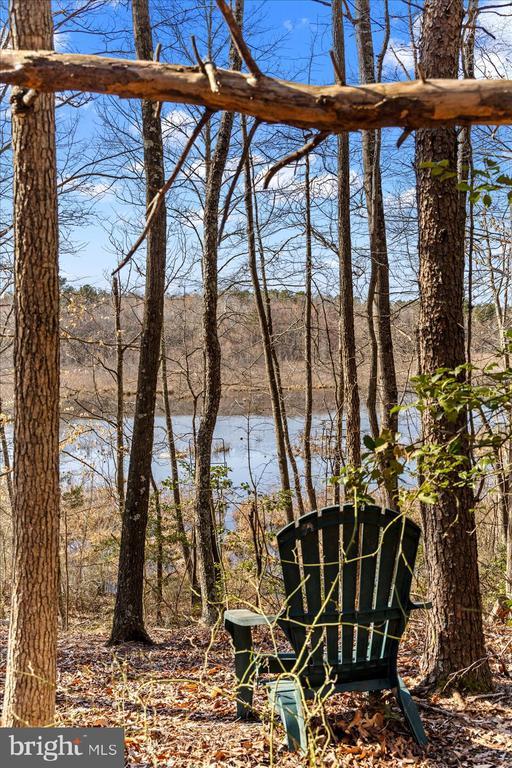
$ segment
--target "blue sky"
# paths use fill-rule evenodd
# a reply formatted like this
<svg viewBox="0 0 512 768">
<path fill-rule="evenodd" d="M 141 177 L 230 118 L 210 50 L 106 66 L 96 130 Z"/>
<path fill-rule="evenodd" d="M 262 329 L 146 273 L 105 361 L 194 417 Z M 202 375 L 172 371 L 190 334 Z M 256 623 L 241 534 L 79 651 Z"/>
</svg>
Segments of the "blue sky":
<svg viewBox="0 0 512 768">
<path fill-rule="evenodd" d="M 294 80 L 320 82 L 334 82 L 329 53 L 331 42 L 331 10 L 321 3 L 310 0 L 246 0 L 245 34 L 262 69 L 268 73 Z M 120 201 L 120 194 L 126 198 L 125 185 L 99 175 L 65 199 L 61 210 L 68 213 L 66 230 L 71 242 L 62 241 L 61 268 L 63 276 L 75 283 L 88 282 L 98 286 L 107 286 L 109 274 L 120 255 L 115 253 L 109 238 L 108 230 L 123 240 L 119 249 L 127 248 L 140 229 L 143 215 L 139 185 L 131 188 L 132 199 Z M 54 0 L 57 50 L 133 57 L 131 4 L 125 0 L 97 0 L 96 9 L 87 16 L 64 22 L 60 10 L 82 5 L 84 0 Z M 59 149 L 61 173 L 64 178 L 93 157 L 108 153 L 108 134 L 102 126 L 102 113 L 116 112 L 114 100 L 96 96 L 78 109 L 65 106 L 57 110 L 60 140 Z M 150 0 L 155 41 L 163 44 L 162 61 L 185 62 L 191 33 L 197 34 L 200 51 L 204 51 L 204 25 L 192 19 L 181 20 L 180 29 L 184 40 L 164 26 L 165 14 L 181 9 L 190 11 L 198 4 L 193 0 Z M 407 5 L 401 0 L 390 0 L 391 36 L 384 67 L 384 79 L 393 80 L 411 76 L 412 57 L 408 37 Z M 496 69 L 507 71 L 512 39 L 512 21 L 490 10 L 483 18 L 490 35 L 485 40 L 486 52 L 477 52 L 478 64 L 482 73 L 496 77 Z M 383 133 L 385 194 L 413 198 L 411 164 L 413 140 L 409 139 L 398 155 L 393 149 L 398 132 L 388 130 Z M 167 173 L 172 169 L 173 146 L 179 148 L 180 139 L 175 130 L 185 121 L 187 131 L 193 123 L 187 108 L 177 105 L 165 105 L 162 112 L 170 134 Z M 348 82 L 357 83 L 357 57 L 352 25 L 345 21 L 347 70 Z M 379 50 L 382 40 L 382 0 L 373 0 L 372 5 L 375 50 Z M 77 156 L 65 162 L 68 151 L 66 133 L 72 124 L 75 138 L 82 143 Z M 289 131 L 282 150 L 302 144 L 301 131 Z M 120 126 L 137 146 L 140 141 L 136 129 L 120 117 Z M 357 184 L 359 138 L 353 134 L 351 141 L 354 154 L 354 188 Z M 72 213 L 83 205 L 91 212 L 85 226 Z M 320 157 L 312 157 L 315 171 L 328 187 L 329 176 L 322 173 Z M 265 129 L 258 129 L 262 137 L 257 152 L 265 153 Z M 124 219 L 130 222 L 129 234 L 124 235 L 121 223 Z M 1 15 L 5 18 L 7 1 L 0 0 Z M 190 218 L 194 217 L 194 205 L 188 197 Z M 170 242 L 171 249 L 179 248 L 171 233 Z M 233 155 L 236 166 L 236 132 L 235 128 Z M 131 104 L 118 102 L 128 112 Z M 1 158 L 3 163 L 9 162 L 7 153 Z M 138 111 L 138 104 L 133 104 L 134 116 Z M 138 171 L 132 162 L 130 173 Z M 224 54 L 219 51 L 219 66 Z M 219 17 L 219 29 L 225 29 Z"/>
<path fill-rule="evenodd" d="M 320 83 L 333 81 L 332 65 L 329 56 L 331 44 L 331 10 L 322 4 L 308 0 L 246 0 L 246 34 L 252 45 L 254 53 L 264 70 L 286 78 Z M 83 30 L 83 24 L 65 24 L 56 31 L 56 47 L 62 51 L 104 53 L 106 49 L 115 50 L 117 55 L 132 56 L 131 23 L 131 9 L 127 3 L 113 0 L 89 19 L 90 28 L 108 31 L 110 35 L 107 41 L 102 37 Z M 111 248 L 108 237 L 96 220 L 89 225 L 77 227 L 72 235 L 74 242 L 81 247 L 74 253 L 63 252 L 61 259 L 61 273 L 73 282 L 90 282 L 96 285 L 105 284 L 105 273 L 110 271 L 116 260 Z M 80 109 L 77 135 L 87 141 L 98 133 L 98 108 L 104 100 L 97 96 L 92 103 Z M 351 24 L 346 23 L 346 45 L 347 73 L 349 81 L 357 82 L 357 57 Z M 113 217 L 114 212 L 124 207 L 107 195 L 94 203 L 95 213 L 104 221 Z M 173 62 L 184 60 L 182 53 L 171 48 L 163 32 L 163 60 Z M 155 40 L 159 40 L 160 4 L 157 0 L 151 4 L 153 22 L 156 26 Z M 64 121 L 67 112 L 75 119 L 74 110 L 63 108 L 59 120 Z M 186 34 L 197 32 L 200 43 L 202 31 L 191 25 Z M 374 45 L 379 46 L 381 33 L 376 25 Z M 374 13 L 378 16 L 380 12 L 380 2 L 374 4 Z"/>
</svg>

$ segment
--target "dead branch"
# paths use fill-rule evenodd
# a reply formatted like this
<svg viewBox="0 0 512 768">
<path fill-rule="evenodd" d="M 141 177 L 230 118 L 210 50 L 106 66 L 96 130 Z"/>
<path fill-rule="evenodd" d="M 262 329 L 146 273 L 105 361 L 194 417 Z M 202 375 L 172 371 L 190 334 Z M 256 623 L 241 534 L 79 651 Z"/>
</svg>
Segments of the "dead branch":
<svg viewBox="0 0 512 768">
<path fill-rule="evenodd" d="M 343 74 L 340 68 L 339 63 L 336 57 L 334 50 L 330 49 L 330 56 L 335 74 L 336 83 L 341 86 L 345 84 Z"/>
<path fill-rule="evenodd" d="M 253 79 L 248 81 L 252 85 L 256 85 L 258 80 L 264 76 L 255 61 L 245 41 L 241 30 L 230 7 L 225 0 L 216 0 L 218 6 L 222 13 L 227 24 L 234 43 L 242 59 L 245 63 Z"/>
<path fill-rule="evenodd" d="M 210 60 L 206 60 L 204 63 L 204 67 L 209 83 L 212 93 L 217 94 L 220 92 L 219 84 L 217 80 L 217 70 L 214 62 Z"/>
<path fill-rule="evenodd" d="M 267 189 L 272 178 L 283 168 L 287 165 L 304 157 L 325 140 L 330 135 L 329 132 L 320 132 L 312 139 L 302 147 L 286 156 L 273 166 L 265 175 L 264 180 L 263 188 Z"/>
<path fill-rule="evenodd" d="M 260 120 L 255 120 L 247 136 L 247 139 L 244 143 L 243 151 L 236 170 L 232 180 L 225 200 L 222 218 L 219 228 L 218 237 L 218 243 L 221 242 L 224 230 L 229 214 L 229 209 L 233 193 L 251 145 L 254 134 L 261 122 Z"/>
<path fill-rule="evenodd" d="M 204 126 L 214 113 L 210 110 L 206 110 L 200 118 L 187 142 L 171 176 L 159 190 L 149 205 L 147 209 L 145 226 L 140 236 L 122 261 L 112 273 L 112 276 L 116 275 L 131 259 L 145 239 L 150 229 L 152 223 L 167 193 L 177 177 L 191 149 Z"/>
<path fill-rule="evenodd" d="M 452 124 L 512 124 L 512 80 L 469 80 L 429 79 L 424 82 L 418 81 L 373 84 L 359 87 L 334 85 L 314 86 L 265 77 L 260 80 L 257 88 L 248 81 L 254 76 L 228 70 L 217 70 L 216 80 L 220 87 L 218 92 L 211 91 L 207 78 L 196 67 L 102 57 L 91 55 L 57 53 L 48 51 L 1 50 L 0 55 L 0 82 L 46 92 L 70 90 L 118 95 L 127 98 L 138 98 L 201 105 L 213 110 L 235 111 L 271 123 L 278 123 L 336 133 L 346 130 L 374 129 L 392 126 L 407 128 L 437 127 Z"/>
</svg>

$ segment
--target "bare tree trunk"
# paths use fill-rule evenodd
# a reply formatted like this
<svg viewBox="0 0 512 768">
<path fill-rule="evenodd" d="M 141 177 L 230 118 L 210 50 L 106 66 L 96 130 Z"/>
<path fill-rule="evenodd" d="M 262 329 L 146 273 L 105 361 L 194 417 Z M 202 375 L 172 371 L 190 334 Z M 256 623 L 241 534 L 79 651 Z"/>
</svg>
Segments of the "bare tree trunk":
<svg viewBox="0 0 512 768">
<path fill-rule="evenodd" d="M 363 160 L 370 241 L 371 271 L 370 287 L 375 286 L 375 295 L 370 289 L 368 300 L 368 313 L 372 355 L 372 380 L 375 381 L 375 368 L 378 367 L 378 379 L 381 410 L 381 429 L 393 437 L 398 430 L 398 414 L 391 411 L 397 404 L 398 396 L 391 327 L 391 313 L 389 287 L 389 268 L 380 163 L 380 133 L 373 131 L 362 131 Z M 356 0 L 355 6 L 357 21 L 355 26 L 359 64 L 360 79 L 363 84 L 375 84 L 376 78 L 373 41 L 370 16 L 370 0 Z M 396 474 L 389 471 L 393 457 L 391 448 L 382 458 L 382 464 L 386 503 L 390 506 L 396 506 L 398 495 Z M 371 422 L 376 421 L 375 412 L 374 389 L 372 389 L 372 398 L 369 407 Z M 372 422 L 372 430 L 374 437 L 378 430 Z M 376 334 L 374 323 L 374 308 L 376 319 Z M 375 353 L 377 354 L 378 366 L 376 366 Z"/>
<path fill-rule="evenodd" d="M 166 245 L 166 208 L 164 200 L 154 219 L 147 237 L 146 285 L 133 431 L 121 536 L 117 591 L 113 623 L 109 644 L 117 644 L 129 641 L 152 642 L 145 629 L 143 605 L 145 542 L 147 524 L 153 443 L 155 401 L 160 360 L 160 351 L 165 285 Z M 153 102 L 145 99 L 142 103 L 142 126 L 147 208 L 164 183 L 164 165 L 161 120 Z M 147 0 L 132 0 L 135 46 L 138 59 L 153 59 L 152 31 Z"/>
<path fill-rule="evenodd" d="M 2 456 L 2 465 L 3 471 L 6 481 L 9 502 L 11 510 L 13 509 L 14 499 L 12 473 L 4 421 L 0 415 L 0 445 Z M 2 400 L 0 395 L 0 414 L 3 414 L 2 405 Z"/>
<path fill-rule="evenodd" d="M 156 587 L 155 591 L 156 601 L 156 623 L 161 626 L 163 622 L 162 605 L 163 607 L 163 543 L 162 520 L 162 512 L 160 500 L 160 492 L 154 479 L 153 474 L 151 474 L 151 483 L 153 491 L 153 496 L 155 508 L 155 529 L 156 551 Z"/>
<path fill-rule="evenodd" d="M 162 361 L 162 368 L 161 372 L 163 396 L 168 446 L 170 460 L 172 489 L 174 505 L 174 513 L 176 525 L 176 530 L 189 582 L 192 588 L 194 587 L 193 578 L 193 567 L 190 548 L 184 524 L 181 497 L 180 483 L 175 442 L 170 404 L 170 400 L 167 375 L 167 365 L 166 348 L 164 335 L 162 335 L 161 349 Z"/>
<path fill-rule="evenodd" d="M 306 155 L 305 164 L 305 194 L 306 216 L 306 253 L 305 276 L 305 303 L 304 336 L 305 376 L 305 411 L 303 445 L 304 451 L 304 471 L 306 488 L 310 510 L 317 509 L 316 495 L 312 477 L 311 434 L 312 420 L 313 394 L 312 349 L 312 331 L 311 327 L 312 303 L 312 242 L 311 209 L 310 170 L 309 155 Z"/>
<path fill-rule="evenodd" d="M 205 355 L 205 375 L 204 408 L 196 440 L 195 510 L 199 582 L 201 590 L 202 620 L 207 624 L 213 624 L 217 620 L 220 597 L 214 555 L 216 547 L 212 505 L 210 475 L 212 442 L 221 396 L 221 353 L 217 325 L 218 277 L 218 253 L 219 204 L 222 180 L 227 160 L 234 116 L 232 112 L 224 112 L 221 119 L 206 185 L 203 225 L 204 231 L 203 254 L 203 348 Z M 235 46 L 231 43 L 230 56 L 231 70 L 241 70 L 241 58 Z M 243 0 L 236 0 L 235 15 L 240 26 L 243 18 Z"/>
<path fill-rule="evenodd" d="M 265 252 L 261 235 L 257 198 L 255 190 L 254 166 L 251 162 L 254 211 L 255 234 L 257 235 L 261 280 L 261 287 L 264 304 L 272 355 L 272 362 L 279 400 L 279 408 L 281 416 L 282 431 L 289 464 L 292 470 L 294 491 L 299 515 L 303 515 L 305 511 L 303 500 L 300 476 L 289 432 L 285 399 L 281 378 L 280 364 L 277 352 L 274 334 L 271 302 L 266 275 Z"/>
<path fill-rule="evenodd" d="M 339 258 L 339 298 L 340 304 L 339 339 L 341 379 L 343 383 L 343 405 L 346 415 L 345 436 L 347 460 L 350 465 L 359 466 L 361 459 L 361 447 L 360 405 L 356 358 L 356 347 L 354 323 L 350 209 L 350 153 L 348 133 L 338 135 L 338 236 Z M 338 77 L 345 81 L 345 50 L 343 20 L 343 0 L 333 0 L 333 24 L 334 48 L 338 67 Z M 341 413 L 338 415 L 338 444 L 341 453 L 342 426 Z"/>
<path fill-rule="evenodd" d="M 279 392 L 272 353 L 272 341 L 258 274 L 255 235 L 255 224 L 253 206 L 253 184 L 249 152 L 245 162 L 245 189 L 244 196 L 247 222 L 248 260 L 262 338 L 266 370 L 269 387 L 275 432 L 277 456 L 284 507 L 288 523 L 294 519 L 292 499 L 281 408 Z M 246 120 L 242 116 L 242 127 L 244 144 L 247 140 Z"/>
<path fill-rule="evenodd" d="M 35 95 L 16 88 L 12 96 L 12 143 L 14 156 L 15 307 L 14 381 L 15 403 L 13 498 L 13 580 L 3 717 L 4 727 L 48 726 L 54 723 L 56 683 L 56 658 L 58 599 L 59 517 L 59 327 L 58 231 L 54 97 L 46 94 Z M 50 0 L 36 0 L 27 8 L 27 0 L 11 0 L 10 17 L 13 47 L 18 48 L 52 49 L 53 45 L 53 24 Z"/>
<path fill-rule="evenodd" d="M 116 483 L 119 513 L 122 517 L 124 509 L 125 488 L 124 465 L 125 446 L 124 445 L 124 347 L 122 335 L 121 318 L 121 300 L 119 280 L 115 275 L 112 282 L 112 289 L 115 319 L 116 341 L 116 442 Z"/>
<path fill-rule="evenodd" d="M 422 507 L 426 557 L 433 607 L 430 617 L 424 663 L 427 681 L 433 684 L 488 690 L 491 686 L 491 675 L 486 655 L 482 626 L 482 615 L 472 488 L 468 485 L 461 485 L 459 473 L 454 469 L 453 480 L 447 487 L 436 488 L 435 470 L 429 479 L 438 492 L 438 500 L 432 505 Z M 461 235 L 459 209 L 460 196 L 452 180 L 441 182 L 422 163 L 446 160 L 455 168 L 457 157 L 457 137 L 453 127 L 437 130 L 420 130 L 416 137 L 416 164 L 418 188 L 420 279 L 420 303 L 419 336 L 421 373 L 430 375 L 443 366 L 452 369 L 465 362 L 463 305 L 464 289 L 464 243 Z M 420 62 L 425 78 L 457 76 L 462 21 L 464 12 L 462 0 L 426 0 L 420 48 Z M 428 408 L 422 415 L 425 444 L 445 446 L 451 441 L 456 441 L 459 455 L 469 455 L 467 428 L 467 413 L 463 412 L 456 421 L 434 417 Z"/>
</svg>

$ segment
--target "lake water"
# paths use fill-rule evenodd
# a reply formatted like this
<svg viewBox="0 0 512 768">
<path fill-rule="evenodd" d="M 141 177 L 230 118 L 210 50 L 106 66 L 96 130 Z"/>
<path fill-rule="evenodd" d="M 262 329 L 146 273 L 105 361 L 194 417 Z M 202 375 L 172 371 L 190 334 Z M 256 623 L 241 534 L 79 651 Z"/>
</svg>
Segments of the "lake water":
<svg viewBox="0 0 512 768">
<path fill-rule="evenodd" d="M 227 476 L 236 489 L 247 483 L 258 488 L 258 492 L 268 492 L 279 487 L 279 474 L 275 446 L 275 435 L 272 416 L 219 416 L 213 439 L 212 464 L 225 469 Z M 114 429 L 106 423 L 77 420 L 63 430 L 62 438 L 68 435 L 68 442 L 61 457 L 61 474 L 64 483 L 75 484 L 80 476 L 95 475 L 98 483 L 113 481 L 115 469 L 114 450 Z M 318 414 L 313 417 L 312 437 L 315 447 L 313 459 L 313 471 L 317 486 L 324 486 L 332 473 L 332 457 L 331 422 L 328 414 Z M 180 457 L 180 476 L 184 483 L 190 482 L 190 468 L 193 463 L 193 433 L 192 416 L 174 416 L 173 420 L 176 448 Z M 157 484 L 171 475 L 164 416 L 155 419 L 155 439 L 153 463 L 153 475 Z M 290 417 L 287 422 L 293 447 L 300 450 L 304 422 L 303 418 Z M 126 420 L 126 434 L 131 435 L 133 420 Z M 300 473 L 303 469 L 303 460 L 297 452 L 296 459 Z M 126 471 L 129 466 L 126 458 Z"/>
<path fill-rule="evenodd" d="M 263 493 L 278 489 L 280 484 L 275 445 L 275 436 L 272 416 L 219 416 L 214 434 L 212 464 L 224 468 L 235 490 L 244 484 L 248 484 Z M 115 472 L 115 429 L 107 421 L 75 420 L 61 428 L 61 478 L 64 486 L 74 485 L 86 479 L 97 486 L 114 484 Z M 326 488 L 333 471 L 332 449 L 334 429 L 329 414 L 314 414 L 312 429 L 314 481 L 323 502 L 322 490 Z M 183 484 L 191 483 L 190 468 L 193 462 L 193 433 L 192 416 L 174 416 L 173 421 L 176 446 L 180 456 L 180 475 Z M 157 484 L 169 477 L 171 472 L 166 437 L 164 417 L 160 416 L 155 419 L 155 436 L 153 466 L 153 475 Z M 303 475 L 303 461 L 300 455 L 304 419 L 300 417 L 289 417 L 288 426 L 292 445 L 297 449 L 296 456 L 299 473 Z M 401 431 L 407 434 L 414 433 L 414 414 L 401 414 Z M 368 419 L 362 413 L 362 435 L 369 433 Z M 125 431 L 129 440 L 134 419 L 126 419 Z M 8 442 L 12 443 L 12 429 L 8 429 Z M 126 457 L 126 473 L 128 469 L 128 457 Z M 293 480 L 290 469 L 290 478 L 293 486 Z"/>
</svg>

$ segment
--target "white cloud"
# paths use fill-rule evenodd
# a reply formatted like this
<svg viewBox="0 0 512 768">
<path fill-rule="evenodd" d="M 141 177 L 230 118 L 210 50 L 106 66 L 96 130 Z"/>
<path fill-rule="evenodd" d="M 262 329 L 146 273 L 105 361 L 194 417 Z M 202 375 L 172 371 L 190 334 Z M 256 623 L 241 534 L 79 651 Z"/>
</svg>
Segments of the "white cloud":
<svg viewBox="0 0 512 768">
<path fill-rule="evenodd" d="M 475 48 L 475 78 L 512 78 L 512 9 L 508 0 L 499 0 L 487 11 L 484 7 L 478 15 Z M 414 55 L 412 42 L 408 39 L 391 36 L 384 61 L 384 66 L 388 77 L 402 77 L 405 69 L 410 77 L 414 78 Z M 418 47 L 421 30 L 421 15 L 417 15 L 413 27 L 414 45 Z"/>
<path fill-rule="evenodd" d="M 287 19 L 283 21 L 283 26 L 287 32 L 291 32 L 296 29 L 304 28 L 305 27 L 310 26 L 310 19 L 307 17 L 303 17 L 296 21 L 292 21 L 291 19 Z"/>
<path fill-rule="evenodd" d="M 477 78 L 512 78 L 512 9 L 509 5 L 508 0 L 504 0 L 502 9 L 495 7 L 479 14 L 475 48 L 475 73 Z"/>
</svg>

